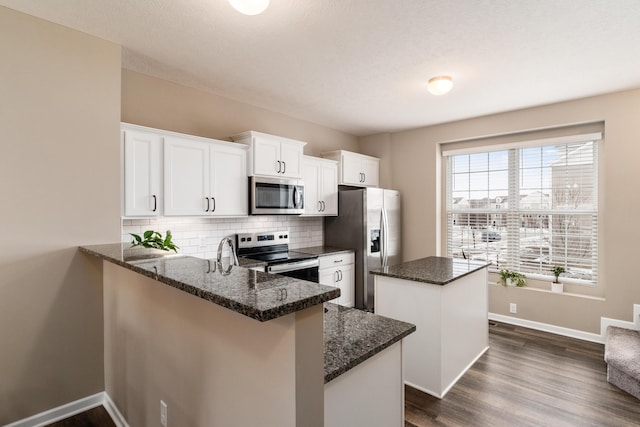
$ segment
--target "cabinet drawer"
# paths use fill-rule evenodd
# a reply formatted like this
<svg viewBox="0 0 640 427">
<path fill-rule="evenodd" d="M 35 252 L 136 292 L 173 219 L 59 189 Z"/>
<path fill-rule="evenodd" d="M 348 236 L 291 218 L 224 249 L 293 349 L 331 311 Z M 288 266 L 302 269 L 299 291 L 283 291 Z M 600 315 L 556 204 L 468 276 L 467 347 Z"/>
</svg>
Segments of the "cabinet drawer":
<svg viewBox="0 0 640 427">
<path fill-rule="evenodd" d="M 338 266 L 346 265 L 354 263 L 355 257 L 354 252 L 346 252 L 332 255 L 319 256 L 319 269 L 332 268 Z"/>
</svg>

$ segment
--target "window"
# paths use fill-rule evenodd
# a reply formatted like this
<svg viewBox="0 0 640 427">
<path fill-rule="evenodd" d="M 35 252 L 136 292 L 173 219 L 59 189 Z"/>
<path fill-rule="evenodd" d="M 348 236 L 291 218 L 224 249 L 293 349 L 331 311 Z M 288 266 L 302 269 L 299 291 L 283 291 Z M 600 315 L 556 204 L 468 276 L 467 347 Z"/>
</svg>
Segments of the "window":
<svg viewBox="0 0 640 427">
<path fill-rule="evenodd" d="M 597 281 L 598 228 L 597 171 L 597 150 L 600 134 L 590 134 L 521 143 L 496 145 L 489 147 L 444 151 L 447 161 L 447 256 L 490 261 L 496 270 L 506 268 L 524 273 L 551 276 L 550 268 L 562 265 L 568 272 L 563 276 L 593 282 Z"/>
</svg>

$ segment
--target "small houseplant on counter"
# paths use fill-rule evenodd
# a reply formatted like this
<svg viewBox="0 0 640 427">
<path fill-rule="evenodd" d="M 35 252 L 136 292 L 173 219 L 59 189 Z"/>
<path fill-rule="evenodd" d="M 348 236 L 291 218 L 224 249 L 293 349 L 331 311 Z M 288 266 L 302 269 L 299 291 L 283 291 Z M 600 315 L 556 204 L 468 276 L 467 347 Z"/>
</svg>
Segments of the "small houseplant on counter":
<svg viewBox="0 0 640 427">
<path fill-rule="evenodd" d="M 552 292 L 561 293 L 563 292 L 563 284 L 559 282 L 559 278 L 560 274 L 562 274 L 566 272 L 565 268 L 561 266 L 556 266 L 552 268 L 552 272 L 555 277 L 554 281 L 551 284 L 551 288 Z"/>
<path fill-rule="evenodd" d="M 131 260 L 148 258 L 162 256 L 166 255 L 166 252 L 173 251 L 176 253 L 179 248 L 172 240 L 172 235 L 169 229 L 166 231 L 166 235 L 163 239 L 162 233 L 152 230 L 146 230 L 142 236 L 133 233 L 129 233 L 132 237 L 131 246 L 129 249 L 124 251 L 124 258 L 127 260 Z"/>
<path fill-rule="evenodd" d="M 511 286 L 524 287 L 526 284 L 526 278 L 524 274 L 506 269 L 501 269 L 499 273 L 500 278 L 498 282 L 504 286 Z"/>
</svg>

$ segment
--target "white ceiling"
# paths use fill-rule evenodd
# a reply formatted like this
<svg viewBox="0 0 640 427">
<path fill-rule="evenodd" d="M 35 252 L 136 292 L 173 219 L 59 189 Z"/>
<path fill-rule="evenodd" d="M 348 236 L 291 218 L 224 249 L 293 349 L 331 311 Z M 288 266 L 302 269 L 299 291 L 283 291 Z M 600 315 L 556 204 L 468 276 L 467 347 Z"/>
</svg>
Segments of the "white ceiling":
<svg viewBox="0 0 640 427">
<path fill-rule="evenodd" d="M 265 13 L 257 16 L 240 15 L 224 0 L 0 0 L 2 5 L 109 40 L 123 46 L 123 67 L 358 135 L 402 130 L 587 96 L 640 87 L 640 0 L 273 0 Z M 453 76 L 455 87 L 448 95 L 436 97 L 426 92 L 426 80 L 441 73 Z"/>
</svg>

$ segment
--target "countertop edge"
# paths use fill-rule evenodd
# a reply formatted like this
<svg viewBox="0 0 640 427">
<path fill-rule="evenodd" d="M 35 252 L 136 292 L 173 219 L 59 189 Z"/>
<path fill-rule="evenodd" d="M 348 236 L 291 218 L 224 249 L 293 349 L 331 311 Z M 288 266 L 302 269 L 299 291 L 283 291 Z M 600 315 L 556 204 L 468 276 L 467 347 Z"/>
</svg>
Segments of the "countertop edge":
<svg viewBox="0 0 640 427">
<path fill-rule="evenodd" d="M 320 295 L 309 297 L 302 301 L 288 303 L 277 307 L 264 310 L 259 310 L 236 301 L 204 291 L 186 283 L 177 281 L 164 276 L 136 266 L 136 265 L 123 261 L 79 245 L 79 250 L 88 255 L 97 257 L 157 281 L 166 285 L 171 286 L 188 294 L 192 295 L 251 318 L 263 322 L 268 321 L 312 307 L 332 300 L 340 296 L 340 290 L 336 288 Z"/>
<path fill-rule="evenodd" d="M 411 281 L 430 284 L 437 285 L 445 285 L 484 268 L 488 267 L 491 264 L 488 264 L 483 266 L 479 266 L 467 272 L 460 274 L 455 277 L 448 280 L 443 281 L 439 281 L 431 280 L 424 278 L 419 278 L 414 276 L 400 275 L 402 274 L 387 273 L 383 272 L 374 270 L 370 271 L 371 274 L 376 275 L 394 278 Z"/>
<path fill-rule="evenodd" d="M 424 258 L 418 259 L 387 267 L 371 270 L 370 274 L 377 276 L 381 276 L 422 283 L 441 286 L 446 285 L 468 275 L 476 272 L 491 265 L 490 263 L 446 257 L 431 256 Z M 453 269 L 453 271 L 442 271 L 445 270 Z"/>
</svg>

